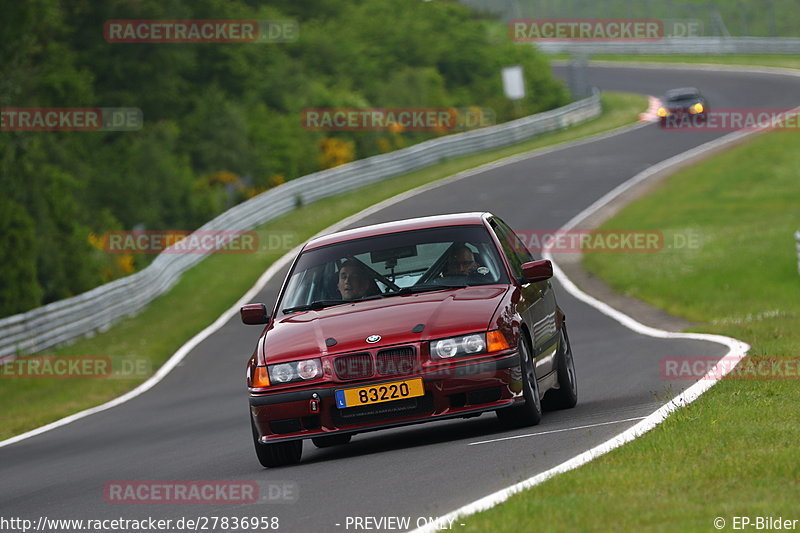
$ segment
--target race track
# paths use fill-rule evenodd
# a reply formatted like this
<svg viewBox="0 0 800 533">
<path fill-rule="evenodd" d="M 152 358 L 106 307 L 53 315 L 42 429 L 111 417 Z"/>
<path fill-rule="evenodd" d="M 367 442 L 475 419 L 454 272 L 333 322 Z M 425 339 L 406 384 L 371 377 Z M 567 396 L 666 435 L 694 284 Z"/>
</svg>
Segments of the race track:
<svg viewBox="0 0 800 533">
<path fill-rule="evenodd" d="M 243 368 L 258 336 L 259 328 L 243 326 L 236 317 L 201 344 L 157 386 L 132 401 L 49 432 L 0 449 L 0 516 L 94 519 L 127 517 L 270 516 L 280 518 L 280 531 L 345 531 L 347 517 L 410 516 L 414 526 L 416 518 L 437 516 L 552 467 L 616 435 L 656 409 L 688 384 L 661 379 L 659 361 L 664 357 L 722 355 L 725 347 L 701 341 L 656 339 L 638 335 L 557 288 L 558 299 L 568 318 L 579 382 L 579 405 L 573 410 L 546 413 L 539 427 L 505 431 L 492 415 L 357 435 L 349 446 L 320 450 L 306 442 L 302 465 L 268 470 L 261 468 L 253 454 Z M 460 211 L 491 211 L 505 219 L 514 229 L 557 229 L 605 193 L 647 167 L 724 134 L 715 132 L 668 132 L 649 124 L 589 143 L 550 152 L 459 180 L 397 203 L 358 222 L 357 226 L 394 219 Z M 689 85 L 700 87 L 714 107 L 789 107 L 799 104 L 800 79 L 781 75 L 691 70 L 590 67 L 590 82 L 603 89 L 658 95 L 668 88 Z M 194 505 L 110 504 L 104 500 L 104 484 L 117 480 L 244 480 L 282 482 L 296 489 L 297 500 L 287 503 Z M 286 269 L 275 275 L 255 300 L 272 304 Z M 531 436 L 508 440 L 492 440 L 522 434 Z"/>
</svg>

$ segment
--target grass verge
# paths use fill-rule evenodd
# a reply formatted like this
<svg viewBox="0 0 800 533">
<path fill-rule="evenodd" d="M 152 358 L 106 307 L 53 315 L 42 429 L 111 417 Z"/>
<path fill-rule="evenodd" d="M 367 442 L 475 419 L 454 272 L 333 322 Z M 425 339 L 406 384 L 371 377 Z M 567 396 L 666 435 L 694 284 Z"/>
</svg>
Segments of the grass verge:
<svg viewBox="0 0 800 533">
<path fill-rule="evenodd" d="M 106 332 L 51 352 L 55 355 L 98 355 L 111 357 L 116 369 L 121 359 L 143 364 L 151 370 L 133 379 L 12 379 L 0 369 L 0 403 L 3 407 L 3 416 L 0 420 L 0 440 L 10 437 L 112 399 L 141 383 L 185 342 L 213 321 L 251 287 L 264 270 L 288 250 L 284 247 L 280 250 L 264 250 L 254 254 L 220 254 L 212 256 L 184 274 L 173 289 L 155 300 L 138 315 L 119 323 Z M 646 98 L 634 94 L 610 93 L 603 95 L 604 114 L 594 120 L 520 144 L 489 152 L 452 159 L 438 165 L 400 176 L 348 193 L 325 199 L 298 209 L 257 229 L 262 244 L 286 236 L 293 246 L 340 220 L 394 195 L 473 167 L 513 155 L 610 130 L 636 121 L 638 114 L 646 108 Z"/>
<path fill-rule="evenodd" d="M 676 174 L 650 195 L 631 204 L 601 227 L 605 229 L 655 229 L 664 232 L 666 246 L 660 253 L 585 254 L 584 266 L 619 291 L 701 324 L 695 330 L 735 337 L 752 344 L 751 353 L 734 371 L 695 402 L 679 410 L 648 434 L 578 469 L 556 477 L 510 499 L 506 503 L 466 520 L 464 531 L 528 531 L 702 532 L 715 531 L 714 519 L 724 518 L 727 530 L 735 527 L 734 517 L 751 517 L 755 531 L 756 517 L 799 519 L 800 483 L 800 418 L 797 407 L 800 403 L 800 356 L 800 282 L 793 233 L 800 228 L 800 183 L 797 177 L 800 160 L 795 134 L 775 131 Z M 691 246 L 668 248 L 691 234 Z M 782 367 L 785 376 L 774 374 Z M 757 376 L 765 368 L 767 376 Z"/>
</svg>

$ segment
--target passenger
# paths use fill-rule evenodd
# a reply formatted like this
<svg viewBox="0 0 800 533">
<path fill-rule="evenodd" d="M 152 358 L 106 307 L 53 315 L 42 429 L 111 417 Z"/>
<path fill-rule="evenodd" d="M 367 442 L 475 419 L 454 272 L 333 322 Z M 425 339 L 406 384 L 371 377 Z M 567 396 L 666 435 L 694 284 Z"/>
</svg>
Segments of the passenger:
<svg viewBox="0 0 800 533">
<path fill-rule="evenodd" d="M 478 267 L 473 253 L 467 245 L 462 243 L 456 243 L 450 249 L 448 257 L 445 275 L 450 276 L 467 276 L 475 273 Z"/>
</svg>

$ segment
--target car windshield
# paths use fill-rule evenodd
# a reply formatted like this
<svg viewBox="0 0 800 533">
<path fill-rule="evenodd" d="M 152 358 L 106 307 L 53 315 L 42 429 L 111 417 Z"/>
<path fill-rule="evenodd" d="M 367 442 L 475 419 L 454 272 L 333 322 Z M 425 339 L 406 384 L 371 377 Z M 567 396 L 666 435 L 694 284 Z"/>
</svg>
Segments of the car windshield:
<svg viewBox="0 0 800 533">
<path fill-rule="evenodd" d="M 481 225 L 467 225 L 409 231 L 347 241 L 306 251 L 299 257 L 290 275 L 286 289 L 278 308 L 285 313 L 326 307 L 359 300 L 383 298 L 416 292 L 443 290 L 468 286 L 508 283 L 505 269 L 487 229 Z"/>
<path fill-rule="evenodd" d="M 670 95 L 664 98 L 668 103 L 675 103 L 696 102 L 700 97 L 698 93 L 682 93 L 680 94 Z"/>
</svg>

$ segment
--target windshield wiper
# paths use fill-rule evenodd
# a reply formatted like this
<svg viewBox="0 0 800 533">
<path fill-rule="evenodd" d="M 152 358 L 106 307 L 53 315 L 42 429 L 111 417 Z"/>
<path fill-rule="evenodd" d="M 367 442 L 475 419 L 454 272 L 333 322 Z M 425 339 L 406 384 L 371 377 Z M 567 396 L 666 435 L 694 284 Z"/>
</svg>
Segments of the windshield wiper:
<svg viewBox="0 0 800 533">
<path fill-rule="evenodd" d="M 331 306 L 352 302 L 352 300 L 334 299 L 327 299 L 323 300 L 317 300 L 308 304 L 287 308 L 283 309 L 282 313 L 287 314 L 298 311 L 312 310 L 316 310 Z"/>
<path fill-rule="evenodd" d="M 384 297 L 417 293 L 433 291 L 453 289 L 458 288 L 463 288 L 467 286 L 466 284 L 421 284 L 419 285 L 414 285 L 402 288 L 398 291 L 383 294 Z"/>
<path fill-rule="evenodd" d="M 288 314 L 293 312 L 311 310 L 318 310 L 327 307 L 349 303 L 353 303 L 370 300 L 380 299 L 383 295 L 376 295 L 355 299 L 346 300 L 342 299 L 333 299 L 317 300 L 308 304 L 282 309 L 283 314 Z"/>
</svg>

